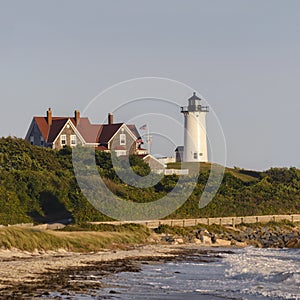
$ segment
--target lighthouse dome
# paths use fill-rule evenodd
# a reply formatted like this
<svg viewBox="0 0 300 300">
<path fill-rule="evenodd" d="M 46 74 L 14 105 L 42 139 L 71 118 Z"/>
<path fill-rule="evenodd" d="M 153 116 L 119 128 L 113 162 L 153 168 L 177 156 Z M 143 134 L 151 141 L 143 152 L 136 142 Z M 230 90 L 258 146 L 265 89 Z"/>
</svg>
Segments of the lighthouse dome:
<svg viewBox="0 0 300 300">
<path fill-rule="evenodd" d="M 189 111 L 196 111 L 200 108 L 200 104 L 201 98 L 199 98 L 196 94 L 196 92 L 194 92 L 192 98 L 191 96 L 188 100 L 188 107 Z"/>
</svg>

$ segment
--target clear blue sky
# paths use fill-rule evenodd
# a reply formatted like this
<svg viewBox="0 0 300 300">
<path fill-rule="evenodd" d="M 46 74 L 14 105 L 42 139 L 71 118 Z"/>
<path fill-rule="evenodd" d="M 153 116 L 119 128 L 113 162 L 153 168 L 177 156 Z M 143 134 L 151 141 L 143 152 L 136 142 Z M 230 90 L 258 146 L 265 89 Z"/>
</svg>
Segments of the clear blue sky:
<svg viewBox="0 0 300 300">
<path fill-rule="evenodd" d="M 24 137 L 33 115 L 43 115 L 48 107 L 52 107 L 55 115 L 73 115 L 74 109 L 84 109 L 87 103 L 102 90 L 120 81 L 143 76 L 161 76 L 181 81 L 200 91 L 219 116 L 226 138 L 228 153 L 228 165 L 256 169 L 263 169 L 273 166 L 300 166 L 300 141 L 299 137 L 300 107 L 300 1 L 255 0 L 163 1 L 54 1 L 0 1 L 0 75 L 1 85 L 0 136 L 10 135 Z M 99 120 L 104 120 L 108 109 L 113 109 L 113 102 L 99 113 Z M 181 145 L 183 138 L 179 131 L 176 138 Z"/>
</svg>

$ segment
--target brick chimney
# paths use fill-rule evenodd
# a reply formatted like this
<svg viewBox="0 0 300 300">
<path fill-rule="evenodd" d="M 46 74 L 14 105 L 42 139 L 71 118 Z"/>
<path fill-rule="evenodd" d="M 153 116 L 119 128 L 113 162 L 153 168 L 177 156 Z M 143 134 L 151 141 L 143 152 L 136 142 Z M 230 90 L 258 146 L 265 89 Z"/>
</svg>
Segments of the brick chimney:
<svg viewBox="0 0 300 300">
<path fill-rule="evenodd" d="M 75 111 L 74 113 L 75 117 L 75 125 L 77 126 L 79 124 L 80 120 L 80 111 L 76 110 Z"/>
<path fill-rule="evenodd" d="M 52 124 L 52 111 L 50 107 L 47 112 L 47 122 L 50 127 Z"/>
<path fill-rule="evenodd" d="M 110 113 L 108 115 L 108 124 L 113 124 L 113 115 L 114 114 Z"/>
</svg>

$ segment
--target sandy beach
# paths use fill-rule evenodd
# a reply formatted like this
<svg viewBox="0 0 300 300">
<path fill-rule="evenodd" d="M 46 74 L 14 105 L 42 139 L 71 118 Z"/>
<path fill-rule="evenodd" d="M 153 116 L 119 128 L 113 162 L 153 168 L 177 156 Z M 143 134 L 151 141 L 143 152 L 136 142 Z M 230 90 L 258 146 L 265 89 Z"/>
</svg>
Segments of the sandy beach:
<svg viewBox="0 0 300 300">
<path fill-rule="evenodd" d="M 194 251 L 204 254 L 212 248 L 196 245 L 160 245 L 145 245 L 137 246 L 123 250 L 108 250 L 95 253 L 74 253 L 63 250 L 58 251 L 36 252 L 31 253 L 17 250 L 0 250 L 0 294 L 1 299 L 16 299 L 20 298 L 25 299 L 38 298 L 48 294 L 48 291 L 55 290 L 62 292 L 70 289 L 84 293 L 87 289 L 102 288 L 101 282 L 91 282 L 90 286 L 85 280 L 85 286 L 81 286 L 80 281 L 74 279 L 84 272 L 94 272 L 102 276 L 123 271 L 139 271 L 139 265 L 141 261 L 148 262 L 166 261 L 172 259 L 177 259 L 181 256 Z"/>
<path fill-rule="evenodd" d="M 96 238 L 108 237 L 109 233 L 95 232 L 90 233 L 79 232 L 56 232 L 52 235 L 80 239 L 85 248 L 81 247 L 77 252 L 68 251 L 62 248 L 56 251 L 48 250 L 36 250 L 32 252 L 21 250 L 14 248 L 0 250 L 0 299 L 63 299 L 60 295 L 70 296 L 75 294 L 88 295 L 92 297 L 104 288 L 112 289 L 113 294 L 114 286 L 104 284 L 106 278 L 112 274 L 123 272 L 139 272 L 143 265 L 170 262 L 183 262 L 206 263 L 222 257 L 222 253 L 231 254 L 234 248 L 241 248 L 254 244 L 261 247 L 277 247 L 289 245 L 296 247 L 300 241 L 297 229 L 276 227 L 276 228 L 263 227 L 255 229 L 247 228 L 228 232 L 224 229 L 214 237 L 216 241 L 212 242 L 212 233 L 202 229 L 199 234 L 200 239 L 196 238 L 195 232 L 186 232 L 185 237 L 171 234 L 152 234 L 147 237 L 142 237 L 148 242 L 142 243 L 116 243 L 113 238 L 107 248 L 99 251 L 90 252 L 90 243 L 95 242 Z M 17 231 L 9 232 L 8 237 L 12 238 Z M 113 233 L 118 237 L 123 234 Z M 48 232 L 50 240 L 53 236 Z"/>
</svg>

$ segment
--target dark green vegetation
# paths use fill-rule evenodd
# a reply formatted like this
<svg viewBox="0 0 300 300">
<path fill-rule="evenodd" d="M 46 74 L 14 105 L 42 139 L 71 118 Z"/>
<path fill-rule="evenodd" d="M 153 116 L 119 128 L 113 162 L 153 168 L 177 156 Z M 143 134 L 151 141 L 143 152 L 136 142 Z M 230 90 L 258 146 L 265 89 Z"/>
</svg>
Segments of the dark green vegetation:
<svg viewBox="0 0 300 300">
<path fill-rule="evenodd" d="M 73 171 L 71 149 L 67 148 L 59 151 L 32 146 L 23 140 L 9 137 L 0 139 L 0 224 L 12 224 L 26 222 L 33 222 L 38 223 L 58 221 L 71 218 L 78 224 L 83 222 L 108 220 L 110 219 L 97 211 L 83 196 L 77 184 Z M 224 178 L 219 190 L 214 200 L 201 210 L 198 206 L 199 198 L 205 186 L 210 170 L 210 164 L 201 164 L 200 172 L 195 189 L 183 206 L 169 216 L 171 218 L 186 218 L 205 217 L 300 213 L 300 170 L 293 168 L 273 168 L 264 172 L 249 171 L 236 168 L 226 170 Z M 96 151 L 96 159 L 98 170 L 106 184 L 113 193 L 129 201 L 148 202 L 156 200 L 169 193 L 179 180 L 175 175 L 163 177 L 156 185 L 142 189 L 133 187 L 122 182 L 112 167 L 111 159 L 109 154 Z M 142 176 L 148 175 L 150 171 L 148 166 L 140 158 L 132 156 L 129 161 L 134 172 Z M 193 176 L 185 176 L 180 191 L 176 200 L 184 196 L 184 187 L 190 184 Z M 119 159 L 119 172 L 125 176 L 127 171 L 122 168 L 123 162 Z M 173 163 L 172 168 L 180 166 Z M 151 181 L 155 175 L 148 176 Z"/>
</svg>

